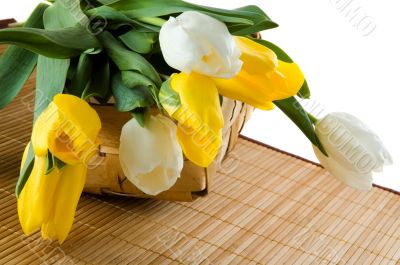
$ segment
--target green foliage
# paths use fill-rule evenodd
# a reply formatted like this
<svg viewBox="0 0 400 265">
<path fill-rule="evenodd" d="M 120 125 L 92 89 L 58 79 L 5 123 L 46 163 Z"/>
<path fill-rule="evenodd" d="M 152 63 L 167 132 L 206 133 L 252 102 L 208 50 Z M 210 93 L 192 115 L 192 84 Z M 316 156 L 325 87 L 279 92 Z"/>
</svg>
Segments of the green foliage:
<svg viewBox="0 0 400 265">
<path fill-rule="evenodd" d="M 298 101 L 293 97 L 282 100 L 274 101 L 274 104 L 286 114 L 297 126 L 304 134 L 310 141 L 313 144 L 319 148 L 321 152 L 328 156 L 325 150 L 319 140 L 317 136 L 312 122 L 309 118 L 306 112 Z"/>
<path fill-rule="evenodd" d="M 153 102 L 152 98 L 147 88 L 142 86 L 129 87 L 125 85 L 123 81 L 120 73 L 116 73 L 112 78 L 112 91 L 116 101 L 115 107 L 116 107 L 118 111 L 125 112 L 131 111 L 137 108 L 142 108 L 152 106 Z"/>
<path fill-rule="evenodd" d="M 278 59 L 284 62 L 291 63 L 293 63 L 294 62 L 286 52 L 276 45 L 266 40 L 261 39 L 251 38 L 254 41 L 272 50 L 276 54 Z"/>
<path fill-rule="evenodd" d="M 94 57 L 93 69 L 90 81 L 86 86 L 81 96 L 85 100 L 91 97 L 95 97 L 102 101 L 106 101 L 108 96 L 110 92 L 110 67 L 109 62 L 107 57 L 103 56 Z"/>
<path fill-rule="evenodd" d="M 63 92 L 65 85 L 68 70 L 70 62 L 68 59 L 54 59 L 43 56 L 39 56 L 37 67 L 35 107 L 35 111 L 34 114 L 35 120 L 50 103 L 55 95 Z"/>
<path fill-rule="evenodd" d="M 125 71 L 129 70 L 136 71 L 140 73 L 148 78 L 158 86 L 161 85 L 161 79 L 158 73 L 152 65 L 141 55 L 124 47 L 110 32 L 104 32 L 98 35 L 99 39 L 103 45 L 108 55 L 118 67 L 121 71 Z"/>
<path fill-rule="evenodd" d="M 20 47 L 10 46 L 0 58 L 0 109 L 4 108 L 8 104 L 15 98 L 31 74 L 37 62 L 37 55 Z M 45 4 L 39 4 L 33 12 L 25 24 L 25 27 L 39 28 L 43 28 L 43 15 L 48 6 Z"/>
<path fill-rule="evenodd" d="M 100 1 L 103 3 L 121 12 L 130 18 L 135 19 L 135 18 L 158 17 L 173 15 L 187 11 L 195 10 L 211 16 L 221 21 L 226 23 L 232 34 L 239 35 L 245 35 L 276 27 L 278 25 L 270 19 L 261 9 L 255 6 L 248 6 L 232 10 L 228 10 L 197 5 L 178 0 L 171 0 L 167 1 L 161 0 L 137 0 L 133 1 L 129 0 L 121 0 L 119 1 Z"/>
<path fill-rule="evenodd" d="M 70 86 L 68 87 L 68 91 L 69 93 L 74 95 L 80 97 L 85 89 L 88 83 L 91 78 L 93 70 L 93 56 L 86 54 L 82 53 L 84 54 L 81 54 L 79 60 L 75 74 L 72 79 Z"/>
<path fill-rule="evenodd" d="M 84 28 L 79 26 L 80 27 L 73 27 L 56 30 L 48 30 L 32 28 L 17 28 L 0 30 L 0 44 L 13 44 L 44 56 L 62 59 L 75 57 L 87 50 L 101 47 L 95 36 L 93 35 Z"/>
<path fill-rule="evenodd" d="M 133 117 L 137 120 L 141 127 L 145 127 L 145 125 L 147 118 L 149 114 L 148 112 L 148 108 L 136 108 L 136 109 L 132 111 L 132 113 Z"/>
<path fill-rule="evenodd" d="M 171 88 L 170 79 L 169 79 L 162 83 L 159 95 L 159 99 L 163 107 L 167 109 L 168 108 L 171 115 L 171 112 L 175 112 L 181 105 L 179 94 L 176 92 Z"/>
<path fill-rule="evenodd" d="M 101 6 L 96 8 L 90 9 L 86 11 L 87 16 L 95 23 L 98 21 L 101 23 L 105 24 L 106 28 L 114 30 L 119 28 L 123 26 L 130 26 L 141 32 L 157 32 L 161 29 L 156 26 L 146 24 L 136 20 L 130 18 L 124 14 L 108 6 Z"/>
<path fill-rule="evenodd" d="M 136 53 L 146 54 L 150 53 L 153 49 L 154 44 L 158 41 L 158 34 L 156 33 L 139 32 L 135 30 L 132 30 L 120 36 L 119 37 L 120 40 L 129 48 L 133 51 L 138 52 Z"/>
<path fill-rule="evenodd" d="M 34 164 L 34 157 L 33 146 L 29 142 L 28 145 L 29 145 L 25 163 L 22 165 L 19 177 L 17 181 L 15 193 L 16 193 L 16 197 L 18 198 L 30 175 L 32 171 Z"/>
<path fill-rule="evenodd" d="M 82 28 L 86 28 L 89 24 L 89 20 L 86 15 L 82 11 L 80 5 L 80 0 L 58 0 L 49 7 L 46 11 L 44 15 L 44 22 L 45 28 L 50 30 L 54 30 L 71 27 L 81 26 Z"/>
<path fill-rule="evenodd" d="M 151 95 L 154 101 L 159 108 L 162 108 L 158 98 L 158 95 L 159 91 L 156 85 L 148 78 L 147 77 L 136 72 L 130 71 L 122 71 L 122 80 L 125 85 L 130 88 L 143 87 L 147 88 Z"/>
</svg>

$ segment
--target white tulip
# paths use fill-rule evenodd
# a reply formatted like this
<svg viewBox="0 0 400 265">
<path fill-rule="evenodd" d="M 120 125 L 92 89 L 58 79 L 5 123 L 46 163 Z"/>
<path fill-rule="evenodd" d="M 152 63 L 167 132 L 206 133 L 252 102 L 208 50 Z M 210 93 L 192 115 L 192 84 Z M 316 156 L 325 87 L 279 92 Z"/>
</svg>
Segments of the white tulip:
<svg viewBox="0 0 400 265">
<path fill-rule="evenodd" d="M 127 178 L 138 188 L 145 193 L 154 196 L 172 187 L 180 176 L 183 166 L 183 156 L 182 151 L 177 139 L 176 134 L 177 126 L 167 117 L 160 115 L 152 116 L 147 120 L 144 128 L 140 126 L 136 119 L 132 119 L 125 124 L 122 129 L 120 140 L 119 156 L 122 169 Z"/>
<path fill-rule="evenodd" d="M 165 60 L 172 68 L 188 73 L 195 72 L 212 77 L 221 78 L 232 78 L 239 72 L 243 64 L 240 58 L 241 52 L 233 37 L 229 32 L 225 24 L 207 15 L 194 11 L 187 11 L 176 17 L 172 17 L 162 26 L 159 37 L 161 49 Z"/>
<path fill-rule="evenodd" d="M 371 189 L 373 172 L 382 171 L 383 165 L 388 165 L 392 163 L 392 159 L 389 153 L 377 135 L 361 121 L 357 118 L 349 114 L 337 112 L 329 114 L 316 123 L 316 133 L 327 152 L 330 157 L 326 157 L 318 148 L 314 146 L 314 150 L 317 157 L 321 163 L 331 174 L 350 186 L 362 190 L 366 190 Z"/>
</svg>

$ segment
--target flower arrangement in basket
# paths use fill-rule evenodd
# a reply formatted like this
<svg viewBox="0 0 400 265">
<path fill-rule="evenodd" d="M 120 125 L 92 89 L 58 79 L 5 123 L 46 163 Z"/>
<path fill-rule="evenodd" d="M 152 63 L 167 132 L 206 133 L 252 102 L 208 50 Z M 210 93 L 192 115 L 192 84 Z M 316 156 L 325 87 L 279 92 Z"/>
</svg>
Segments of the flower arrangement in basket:
<svg viewBox="0 0 400 265">
<path fill-rule="evenodd" d="M 277 106 L 298 126 L 311 142 L 320 161 L 331 173 L 353 187 L 364 189 L 371 188 L 371 173 L 392 160 L 377 136 L 360 121 L 347 113 L 332 113 L 318 120 L 302 108 L 297 98 L 310 98 L 310 92 L 301 70 L 285 52 L 273 43 L 260 39 L 257 32 L 278 27 L 259 7 L 251 6 L 228 10 L 190 4 L 179 0 L 168 1 L 154 0 L 56 0 L 51 3 L 38 5 L 23 26 L 0 30 L 0 43 L 11 45 L 0 58 L 0 108 L 14 99 L 35 67 L 37 77 L 33 128 L 30 142 L 26 147 L 21 163 L 20 176 L 16 186 L 19 219 L 24 233 L 28 235 L 40 230 L 44 239 L 56 239 L 62 244 L 72 227 L 75 211 L 82 191 L 174 200 L 191 200 L 208 192 L 212 178 L 226 153 L 232 149 L 239 133 L 254 108 L 270 110 Z M 368 156 L 362 167 L 349 160 L 346 152 L 352 152 L 353 157 Z M 339 146 L 343 132 L 350 137 L 345 150 Z"/>
</svg>

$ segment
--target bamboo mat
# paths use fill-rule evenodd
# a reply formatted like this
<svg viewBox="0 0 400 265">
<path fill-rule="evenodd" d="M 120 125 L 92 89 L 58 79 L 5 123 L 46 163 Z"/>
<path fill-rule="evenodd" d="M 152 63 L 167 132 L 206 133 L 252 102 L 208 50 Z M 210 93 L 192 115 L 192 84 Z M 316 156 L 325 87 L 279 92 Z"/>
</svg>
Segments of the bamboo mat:
<svg viewBox="0 0 400 265">
<path fill-rule="evenodd" d="M 84 194 L 79 204 L 73 229 L 68 239 L 62 246 L 46 241 L 41 241 L 38 233 L 28 238 L 23 235 L 18 222 L 14 189 L 22 151 L 29 138 L 34 81 L 32 77 L 28 85 L 15 101 L 0 112 L 0 264 L 385 264 L 400 264 L 400 196 L 376 187 L 370 192 L 360 192 L 346 187 L 331 177 L 319 166 L 245 139 L 241 138 L 235 150 L 224 163 L 215 180 L 214 190 L 207 196 L 190 203 L 157 201 L 148 199 L 133 199 L 117 197 L 101 197 Z"/>
</svg>

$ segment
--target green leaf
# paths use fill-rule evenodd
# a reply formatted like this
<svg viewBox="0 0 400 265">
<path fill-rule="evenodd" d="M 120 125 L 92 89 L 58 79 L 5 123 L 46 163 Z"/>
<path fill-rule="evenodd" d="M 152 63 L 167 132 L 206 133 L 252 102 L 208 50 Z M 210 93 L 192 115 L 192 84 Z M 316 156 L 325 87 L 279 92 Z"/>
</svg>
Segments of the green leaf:
<svg viewBox="0 0 400 265">
<path fill-rule="evenodd" d="M 149 25 L 130 18 L 122 13 L 108 6 L 101 6 L 96 8 L 90 9 L 86 11 L 87 16 L 89 16 L 92 23 L 96 23 L 100 24 L 106 22 L 103 27 L 110 29 L 117 29 L 122 26 L 127 25 L 135 28 L 136 30 L 146 32 L 157 32 L 161 29 L 155 26 Z"/>
<path fill-rule="evenodd" d="M 39 54 L 49 57 L 62 59 L 74 57 L 89 49 L 99 48 L 100 44 L 94 35 L 91 34 L 87 29 L 80 27 L 72 27 L 56 30 L 47 30 L 31 28 L 17 28 L 0 30 L 0 43 L 17 45 L 18 46 Z"/>
<path fill-rule="evenodd" d="M 104 5 L 108 5 L 119 1 L 120 0 L 98 0 L 98 2 L 102 3 Z"/>
<path fill-rule="evenodd" d="M 293 97 L 287 99 L 276 101 L 273 103 L 286 114 L 297 126 L 305 135 L 309 139 L 311 143 L 318 147 L 321 151 L 323 153 L 328 156 L 325 150 L 319 140 L 317 136 L 312 122 L 309 118 L 306 112 L 298 101 Z"/>
<path fill-rule="evenodd" d="M 37 62 L 37 55 L 20 47 L 10 46 L 0 58 L 0 109 L 4 108 L 8 104 L 13 100 L 25 84 L 32 72 Z M 25 27 L 39 28 L 43 28 L 42 16 L 48 5 L 44 4 L 39 4 L 25 23 Z"/>
<path fill-rule="evenodd" d="M 80 56 L 77 68 L 74 76 L 69 87 L 68 88 L 68 92 L 73 95 L 80 97 L 85 89 L 91 77 L 93 68 L 93 61 L 92 56 L 84 53 L 80 55 Z"/>
<path fill-rule="evenodd" d="M 46 168 L 45 175 L 47 175 L 49 174 L 56 168 L 60 170 L 66 165 L 66 163 L 62 161 L 55 156 L 49 151 L 46 157 Z"/>
<path fill-rule="evenodd" d="M 89 24 L 89 20 L 86 16 L 82 11 L 80 5 L 80 0 L 58 0 L 48 8 L 45 13 L 43 19 L 46 30 L 47 29 L 53 30 L 66 28 L 70 27 L 74 27 L 79 25 L 85 29 Z"/>
<path fill-rule="evenodd" d="M 278 59 L 284 62 L 290 63 L 294 62 L 288 54 L 279 47 L 276 45 L 268 41 L 259 39 L 251 38 L 254 41 L 270 49 L 276 54 Z M 310 98 L 311 94 L 308 84 L 306 80 L 304 80 L 304 82 L 297 95 L 301 98 L 305 98 L 306 99 Z"/>
<path fill-rule="evenodd" d="M 251 5 L 249 6 L 245 6 L 234 10 L 238 16 L 246 17 L 250 18 L 253 22 L 251 26 L 243 25 L 235 25 L 227 26 L 232 34 L 237 35 L 243 36 L 248 35 L 270 29 L 278 27 L 278 24 L 272 21 L 263 10 L 257 6 Z"/>
<path fill-rule="evenodd" d="M 16 197 L 18 198 L 26 183 L 32 171 L 34 164 L 34 156 L 33 147 L 31 143 L 28 143 L 29 147 L 26 159 L 24 164 L 22 165 L 19 177 L 16 186 L 16 191 L 15 189 Z"/>
<path fill-rule="evenodd" d="M 122 80 L 121 74 L 118 73 L 113 76 L 112 81 L 112 90 L 116 101 L 115 105 L 118 111 L 123 112 L 131 111 L 137 108 L 147 107 L 152 105 L 152 98 L 146 87 L 138 86 L 134 88 L 130 88 L 125 85 Z"/>
<path fill-rule="evenodd" d="M 136 30 L 132 30 L 120 36 L 119 37 L 120 40 L 129 48 L 134 51 L 139 53 L 144 54 L 150 53 L 153 49 L 153 45 L 157 42 L 158 38 L 158 34 L 157 33 L 153 33 L 139 32 Z"/>
<path fill-rule="evenodd" d="M 305 79 L 304 82 L 302 86 L 297 94 L 300 98 L 307 99 L 309 99 L 311 97 L 311 93 L 307 82 Z"/>
<path fill-rule="evenodd" d="M 49 151 L 46 157 L 46 166 L 45 175 L 47 175 L 51 173 L 54 169 L 54 165 L 53 156 Z"/>
<path fill-rule="evenodd" d="M 145 127 L 146 119 L 147 121 L 148 112 L 148 108 L 137 108 L 132 111 L 133 117 L 137 120 L 141 127 Z"/>
<path fill-rule="evenodd" d="M 131 51 L 126 48 L 116 39 L 108 32 L 104 32 L 98 35 L 98 36 L 103 46 L 106 50 L 108 55 L 113 61 L 121 71 L 129 70 L 133 70 L 138 72 L 147 77 L 154 82 L 157 86 L 161 85 L 161 79 L 159 75 L 153 66 L 141 55 L 135 52 Z"/>
<path fill-rule="evenodd" d="M 54 166 L 58 168 L 60 170 L 66 166 L 66 163 L 62 161 L 53 155 L 53 162 Z"/>
<path fill-rule="evenodd" d="M 171 115 L 180 108 L 181 104 L 179 94 L 172 89 L 170 83 L 170 79 L 169 79 L 162 83 L 159 95 L 159 99 L 162 105 Z"/>
<path fill-rule="evenodd" d="M 147 88 L 153 98 L 154 101 L 160 109 L 162 108 L 158 98 L 159 91 L 156 85 L 149 79 L 147 77 L 136 72 L 130 71 L 122 71 L 122 81 L 127 87 L 132 89 L 138 87 L 142 87 Z"/>
<path fill-rule="evenodd" d="M 134 21 L 125 15 L 120 12 L 119 12 L 112 8 L 107 6 L 101 6 L 99 7 L 90 9 L 86 11 L 86 15 L 91 18 L 89 19 L 91 20 L 95 20 L 95 18 L 100 18 L 105 19 L 107 20 L 107 24 L 121 24 L 132 25 L 134 24 Z"/>
<path fill-rule="evenodd" d="M 42 56 L 39 56 L 37 67 L 36 88 L 35 105 L 34 120 L 38 119 L 37 118 L 53 99 L 56 94 L 62 93 L 64 89 L 67 76 L 68 70 L 70 63 L 70 59 L 55 59 Z"/>
<path fill-rule="evenodd" d="M 250 38 L 251 39 L 256 42 L 270 49 L 276 54 L 278 59 L 284 62 L 291 63 L 293 63 L 294 62 L 286 52 L 285 52 L 279 47 L 271 42 L 262 39 Z"/>
<path fill-rule="evenodd" d="M 179 0 L 170 0 L 167 2 L 164 0 L 137 0 L 133 1 L 129 0 L 121 0 L 119 1 L 113 1 L 109 6 L 117 10 L 121 11 L 126 15 L 131 18 L 159 17 L 162 16 L 173 15 L 187 11 L 199 11 L 228 24 L 228 27 L 231 32 L 237 35 L 245 35 L 271 28 L 277 27 L 277 24 L 272 21 L 261 9 L 255 6 L 248 6 L 232 10 L 228 10 L 204 6 L 189 3 Z"/>
<path fill-rule="evenodd" d="M 92 97 L 96 97 L 101 99 L 106 100 L 108 93 L 109 95 L 110 81 L 110 68 L 108 58 L 104 56 L 95 56 L 92 74 L 91 79 L 88 85 L 82 95 L 82 99 L 86 100 Z"/>
</svg>

